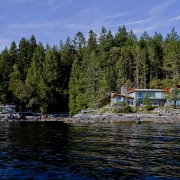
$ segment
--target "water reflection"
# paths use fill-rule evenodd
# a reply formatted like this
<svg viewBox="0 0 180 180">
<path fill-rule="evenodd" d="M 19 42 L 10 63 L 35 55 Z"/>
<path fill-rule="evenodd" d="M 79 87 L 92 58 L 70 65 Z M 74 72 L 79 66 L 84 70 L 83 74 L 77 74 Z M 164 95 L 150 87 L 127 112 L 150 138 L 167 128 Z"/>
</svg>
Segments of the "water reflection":
<svg viewBox="0 0 180 180">
<path fill-rule="evenodd" d="M 179 124 L 174 124 L 170 126 L 167 124 L 158 124 L 154 125 L 146 124 L 108 124 L 100 125 L 96 124 L 87 126 L 82 125 L 72 126 L 58 122 L 27 122 L 7 123 L 0 124 L 0 152 L 1 150 L 0 159 L 1 166 L 0 173 L 3 178 L 33 178 L 46 179 L 50 178 L 67 179 L 71 178 L 76 179 L 126 179 L 131 178 L 143 179 L 154 178 L 158 179 L 163 178 L 176 179 L 180 178 L 179 172 L 180 142 L 180 137 L 178 133 L 180 128 Z"/>
</svg>

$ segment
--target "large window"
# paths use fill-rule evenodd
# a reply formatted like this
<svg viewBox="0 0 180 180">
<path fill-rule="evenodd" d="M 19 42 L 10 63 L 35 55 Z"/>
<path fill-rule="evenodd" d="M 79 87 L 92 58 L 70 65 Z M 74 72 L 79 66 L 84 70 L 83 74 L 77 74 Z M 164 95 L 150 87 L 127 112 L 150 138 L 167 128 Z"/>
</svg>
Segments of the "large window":
<svg viewBox="0 0 180 180">
<path fill-rule="evenodd" d="M 117 96 L 117 102 L 120 102 L 121 101 L 121 97 L 119 96 Z"/>
<path fill-rule="evenodd" d="M 154 98 L 154 92 L 149 92 L 148 95 L 149 93 L 149 98 Z"/>
<path fill-rule="evenodd" d="M 162 92 L 155 92 L 155 98 L 164 98 L 162 96 Z"/>
<path fill-rule="evenodd" d="M 138 100 L 137 103 L 138 106 L 142 106 L 142 101 L 140 100 Z"/>
<path fill-rule="evenodd" d="M 143 98 L 143 93 L 142 92 L 138 92 L 137 94 L 137 98 Z"/>
</svg>

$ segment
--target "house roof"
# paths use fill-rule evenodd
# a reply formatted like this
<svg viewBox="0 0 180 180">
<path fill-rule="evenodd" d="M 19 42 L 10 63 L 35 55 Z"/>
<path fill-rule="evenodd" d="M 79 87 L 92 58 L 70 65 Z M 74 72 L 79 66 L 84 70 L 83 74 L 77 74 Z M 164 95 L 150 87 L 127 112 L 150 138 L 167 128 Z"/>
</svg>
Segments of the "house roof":
<svg viewBox="0 0 180 180">
<path fill-rule="evenodd" d="M 118 96 L 123 97 L 130 99 L 135 99 L 133 97 L 120 94 L 115 93 L 110 97 L 115 98 Z"/>
<path fill-rule="evenodd" d="M 135 89 L 126 93 L 130 94 L 128 93 L 139 92 L 164 92 L 164 90 L 160 89 Z"/>
</svg>

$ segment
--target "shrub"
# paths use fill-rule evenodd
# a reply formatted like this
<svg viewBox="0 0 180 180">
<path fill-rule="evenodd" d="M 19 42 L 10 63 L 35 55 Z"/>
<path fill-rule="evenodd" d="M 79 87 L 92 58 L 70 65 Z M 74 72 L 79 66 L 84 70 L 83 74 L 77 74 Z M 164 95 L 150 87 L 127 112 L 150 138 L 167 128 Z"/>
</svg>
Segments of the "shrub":
<svg viewBox="0 0 180 180">
<path fill-rule="evenodd" d="M 132 107 L 125 103 L 125 102 L 121 102 L 117 104 L 114 108 L 114 112 L 119 113 L 132 113 L 133 111 Z"/>
</svg>

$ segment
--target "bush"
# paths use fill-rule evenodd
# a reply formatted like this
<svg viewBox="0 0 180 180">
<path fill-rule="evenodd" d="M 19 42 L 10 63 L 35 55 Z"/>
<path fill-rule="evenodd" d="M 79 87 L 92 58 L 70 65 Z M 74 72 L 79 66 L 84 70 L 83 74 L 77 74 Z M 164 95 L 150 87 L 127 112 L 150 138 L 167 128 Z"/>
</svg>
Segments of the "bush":
<svg viewBox="0 0 180 180">
<path fill-rule="evenodd" d="M 156 108 L 151 105 L 147 105 L 149 106 L 145 106 L 145 110 L 150 111 L 152 111 Z"/>
<path fill-rule="evenodd" d="M 151 111 L 155 108 L 151 105 L 149 98 L 148 99 L 148 94 L 145 94 L 145 97 L 143 99 L 143 109 L 145 109 L 147 111 Z"/>
<path fill-rule="evenodd" d="M 114 108 L 114 112 L 119 113 L 132 113 L 133 112 L 133 108 L 125 103 L 126 102 L 121 102 L 117 104 Z"/>
</svg>

